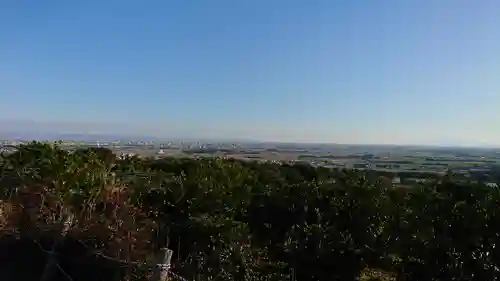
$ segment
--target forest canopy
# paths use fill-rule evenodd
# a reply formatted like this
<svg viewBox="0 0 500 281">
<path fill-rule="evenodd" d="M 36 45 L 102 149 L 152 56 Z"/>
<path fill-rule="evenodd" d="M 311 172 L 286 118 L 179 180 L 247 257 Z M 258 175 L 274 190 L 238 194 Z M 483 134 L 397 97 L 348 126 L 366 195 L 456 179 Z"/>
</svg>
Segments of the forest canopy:
<svg viewBox="0 0 500 281">
<path fill-rule="evenodd" d="M 172 271 L 190 280 L 291 280 L 306 281 L 321 280 L 438 280 L 495 280 L 500 277 L 500 234 L 500 189 L 479 183 L 456 182 L 450 177 L 418 183 L 410 188 L 395 188 L 390 180 L 368 171 L 330 169 L 300 164 L 273 164 L 212 158 L 192 159 L 167 158 L 158 160 L 133 157 L 116 158 L 110 150 L 93 148 L 68 151 L 49 144 L 35 142 L 16 147 L 15 152 L 1 155 L 0 240 L 13 235 L 20 237 L 50 237 L 58 223 L 69 215 L 73 218 L 67 241 L 75 240 L 116 259 L 148 260 L 160 246 L 174 249 Z"/>
</svg>

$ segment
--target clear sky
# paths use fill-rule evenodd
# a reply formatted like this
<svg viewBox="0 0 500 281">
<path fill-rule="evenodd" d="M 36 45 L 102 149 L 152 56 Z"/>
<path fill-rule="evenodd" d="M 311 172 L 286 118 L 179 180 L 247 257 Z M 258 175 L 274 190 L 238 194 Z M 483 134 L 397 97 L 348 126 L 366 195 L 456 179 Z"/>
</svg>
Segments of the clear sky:
<svg viewBox="0 0 500 281">
<path fill-rule="evenodd" d="M 341 143 L 483 144 L 500 145 L 500 1 L 496 0 L 307 0 L 192 0 L 188 1 L 138 0 L 104 1 L 21 0 L 0 2 L 0 97 L 2 102 L 1 121 L 15 127 L 23 121 L 38 121 L 36 127 L 63 130 L 155 135 L 161 137 L 249 138 L 262 140 L 334 142 Z M 24 124 L 24 130 L 34 128 Z"/>
</svg>

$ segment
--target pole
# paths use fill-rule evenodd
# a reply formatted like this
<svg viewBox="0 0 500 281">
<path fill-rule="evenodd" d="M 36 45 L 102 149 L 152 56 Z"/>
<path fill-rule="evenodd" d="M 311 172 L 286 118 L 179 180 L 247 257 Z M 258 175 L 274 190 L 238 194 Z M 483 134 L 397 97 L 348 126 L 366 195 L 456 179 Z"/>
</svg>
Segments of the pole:
<svg viewBox="0 0 500 281">
<path fill-rule="evenodd" d="M 167 248 L 161 248 L 156 257 L 156 266 L 152 281 L 163 281 L 167 280 L 169 268 L 170 268 L 171 260 L 173 253 L 173 251 Z"/>
</svg>

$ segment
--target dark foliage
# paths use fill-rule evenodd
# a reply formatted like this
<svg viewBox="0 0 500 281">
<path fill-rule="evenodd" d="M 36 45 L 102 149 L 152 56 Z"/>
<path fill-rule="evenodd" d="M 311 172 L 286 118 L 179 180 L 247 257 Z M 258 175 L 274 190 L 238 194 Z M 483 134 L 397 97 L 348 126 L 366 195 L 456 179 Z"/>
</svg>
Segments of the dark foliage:
<svg viewBox="0 0 500 281">
<path fill-rule="evenodd" d="M 54 231 L 62 214 L 74 214 L 75 222 L 60 252 L 61 265 L 71 272 L 74 280 L 117 280 L 123 276 L 115 272 L 131 273 L 119 266 L 110 271 L 111 265 L 100 260 L 87 249 L 82 249 L 80 243 L 114 258 L 141 261 L 151 260 L 155 250 L 165 245 L 174 250 L 173 270 L 188 279 L 207 280 L 296 280 L 303 281 L 358 280 L 378 271 L 380 280 L 495 280 L 500 277 L 500 250 L 497 245 L 500 241 L 500 190 L 477 183 L 457 183 L 449 178 L 423 183 L 408 189 L 394 188 L 389 180 L 373 172 L 316 168 L 306 165 L 284 165 L 216 159 L 178 159 L 144 160 L 137 158 L 116 159 L 108 150 L 64 151 L 49 145 L 33 143 L 4 158 L 2 162 L 2 184 L 0 253 L 15 252 L 15 266 L 5 262 L 9 257 L 2 253 L 1 260 L 11 268 L 1 270 L 11 277 L 17 274 L 17 280 L 30 280 L 26 274 L 38 277 L 40 269 L 24 272 L 20 268 L 26 264 L 43 264 L 45 257 L 30 241 L 21 243 L 11 237 L 56 238 L 58 233 Z M 137 278 L 146 276 L 133 271 Z M 84 267 L 79 274 L 77 264 Z"/>
</svg>

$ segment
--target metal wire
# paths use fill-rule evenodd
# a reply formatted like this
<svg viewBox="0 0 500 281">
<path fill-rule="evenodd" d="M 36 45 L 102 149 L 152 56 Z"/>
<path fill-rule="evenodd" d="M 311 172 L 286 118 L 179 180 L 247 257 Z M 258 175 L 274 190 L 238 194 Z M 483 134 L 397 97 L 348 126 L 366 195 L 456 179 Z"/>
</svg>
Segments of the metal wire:
<svg viewBox="0 0 500 281">
<path fill-rule="evenodd" d="M 92 250 L 92 248 L 87 245 L 83 242 L 78 240 L 80 244 L 90 251 L 91 254 L 110 261 L 121 264 L 126 265 L 142 266 L 146 266 L 150 268 L 150 269 L 154 268 L 158 268 L 167 269 L 169 278 L 179 281 L 189 281 L 189 280 L 178 274 L 174 272 L 169 268 L 163 268 L 169 265 L 142 262 L 136 261 L 127 261 L 111 257 L 102 253 L 102 252 Z M 40 250 L 48 255 L 54 255 L 57 253 L 53 251 L 45 249 L 41 243 L 37 239 L 29 238 Z M 73 279 L 61 266 L 56 260 L 55 266 L 69 281 L 73 281 Z"/>
</svg>

